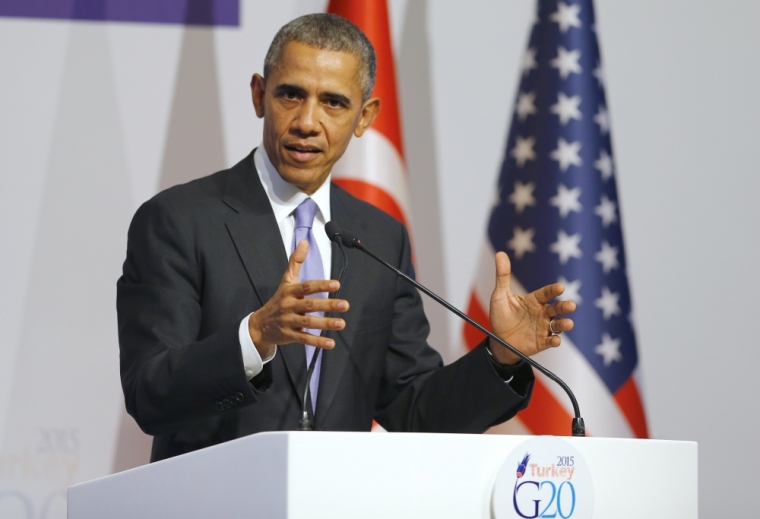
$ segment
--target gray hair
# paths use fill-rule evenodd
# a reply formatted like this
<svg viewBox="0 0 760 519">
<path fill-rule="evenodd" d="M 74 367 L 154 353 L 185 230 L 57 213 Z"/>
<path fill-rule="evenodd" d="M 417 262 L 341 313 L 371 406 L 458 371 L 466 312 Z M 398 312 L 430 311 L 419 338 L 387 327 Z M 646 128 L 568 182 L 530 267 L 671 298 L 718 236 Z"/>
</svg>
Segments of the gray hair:
<svg viewBox="0 0 760 519">
<path fill-rule="evenodd" d="M 376 56 L 374 48 L 365 34 L 355 25 L 344 18 L 333 14 L 316 13 L 299 17 L 285 25 L 277 32 L 266 55 L 264 63 L 264 77 L 267 78 L 280 59 L 285 45 L 290 42 L 298 42 L 316 49 L 351 53 L 360 60 L 359 80 L 363 95 L 363 101 L 367 100 L 370 96 L 374 87 L 376 71 Z"/>
</svg>

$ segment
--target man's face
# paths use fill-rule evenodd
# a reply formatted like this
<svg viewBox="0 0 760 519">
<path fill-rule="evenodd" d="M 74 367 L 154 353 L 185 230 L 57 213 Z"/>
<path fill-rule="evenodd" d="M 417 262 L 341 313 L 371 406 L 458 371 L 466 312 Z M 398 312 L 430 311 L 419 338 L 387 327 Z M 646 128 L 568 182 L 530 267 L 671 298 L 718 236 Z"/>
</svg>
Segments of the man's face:
<svg viewBox="0 0 760 519">
<path fill-rule="evenodd" d="M 253 101 L 257 116 L 264 119 L 263 143 L 270 160 L 284 180 L 311 195 L 326 179 L 335 163 L 344 153 L 352 135 L 360 137 L 373 121 L 379 110 L 379 100 L 375 98 L 362 103 L 362 94 L 359 78 L 360 60 L 351 53 L 321 50 L 296 42 L 288 42 L 284 48 L 279 62 L 266 79 L 255 73 L 251 83 Z"/>
</svg>

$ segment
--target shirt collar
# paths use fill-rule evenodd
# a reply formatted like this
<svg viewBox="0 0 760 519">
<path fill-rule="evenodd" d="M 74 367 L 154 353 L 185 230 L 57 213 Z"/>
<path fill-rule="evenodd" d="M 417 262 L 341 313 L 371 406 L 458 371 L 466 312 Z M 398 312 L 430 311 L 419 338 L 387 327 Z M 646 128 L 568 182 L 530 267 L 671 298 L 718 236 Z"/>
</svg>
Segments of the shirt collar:
<svg viewBox="0 0 760 519">
<path fill-rule="evenodd" d="M 256 150 L 253 157 L 255 166 L 262 184 L 270 202 L 276 219 L 278 223 L 290 217 L 298 206 L 309 196 L 298 188 L 284 181 L 271 162 L 262 143 Z M 330 191 L 331 173 L 323 183 L 311 197 L 317 205 L 319 210 L 316 217 L 322 219 L 324 224 L 331 219 L 330 205 Z"/>
</svg>

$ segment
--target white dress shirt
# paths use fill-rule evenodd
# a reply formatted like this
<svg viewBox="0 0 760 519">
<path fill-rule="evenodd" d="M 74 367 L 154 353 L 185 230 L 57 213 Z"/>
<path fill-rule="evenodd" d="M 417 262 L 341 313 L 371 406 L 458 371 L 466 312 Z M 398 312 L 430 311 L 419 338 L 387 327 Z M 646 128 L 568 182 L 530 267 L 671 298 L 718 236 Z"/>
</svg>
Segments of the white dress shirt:
<svg viewBox="0 0 760 519">
<path fill-rule="evenodd" d="M 293 246 L 295 227 L 294 211 L 309 195 L 283 180 L 271 162 L 262 144 L 255 150 L 253 158 L 255 167 L 270 203 L 281 234 L 286 255 L 290 258 Z M 325 225 L 330 219 L 330 175 L 311 197 L 318 207 L 312 229 L 322 260 L 324 271 L 324 279 L 330 279 L 332 251 L 331 243 L 325 232 Z M 264 364 L 274 358 L 274 354 L 268 359 L 262 360 L 251 339 L 248 327 L 250 314 L 241 321 L 239 329 L 239 340 L 242 352 L 246 376 L 250 380 L 261 372 Z"/>
</svg>

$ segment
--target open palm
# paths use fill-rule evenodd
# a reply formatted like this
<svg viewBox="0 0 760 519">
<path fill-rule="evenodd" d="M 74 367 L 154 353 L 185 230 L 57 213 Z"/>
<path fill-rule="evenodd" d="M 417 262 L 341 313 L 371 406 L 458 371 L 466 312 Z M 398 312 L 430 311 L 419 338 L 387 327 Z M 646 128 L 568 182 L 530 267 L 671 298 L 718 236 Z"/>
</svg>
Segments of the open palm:
<svg viewBox="0 0 760 519">
<path fill-rule="evenodd" d="M 496 270 L 496 285 L 490 300 L 490 319 L 493 331 L 498 336 L 529 357 L 550 347 L 558 347 L 561 343 L 561 338 L 550 333 L 550 323 L 554 318 L 553 329 L 558 332 L 570 331 L 574 325 L 572 319 L 561 317 L 575 311 L 577 305 L 571 301 L 549 302 L 564 293 L 564 286 L 559 283 L 548 285 L 526 295 L 518 295 L 510 290 L 511 274 L 511 263 L 506 253 L 500 252 L 495 256 Z M 489 344 L 490 348 L 496 359 L 505 364 L 512 364 L 520 360 L 518 356 L 497 344 Z"/>
</svg>

